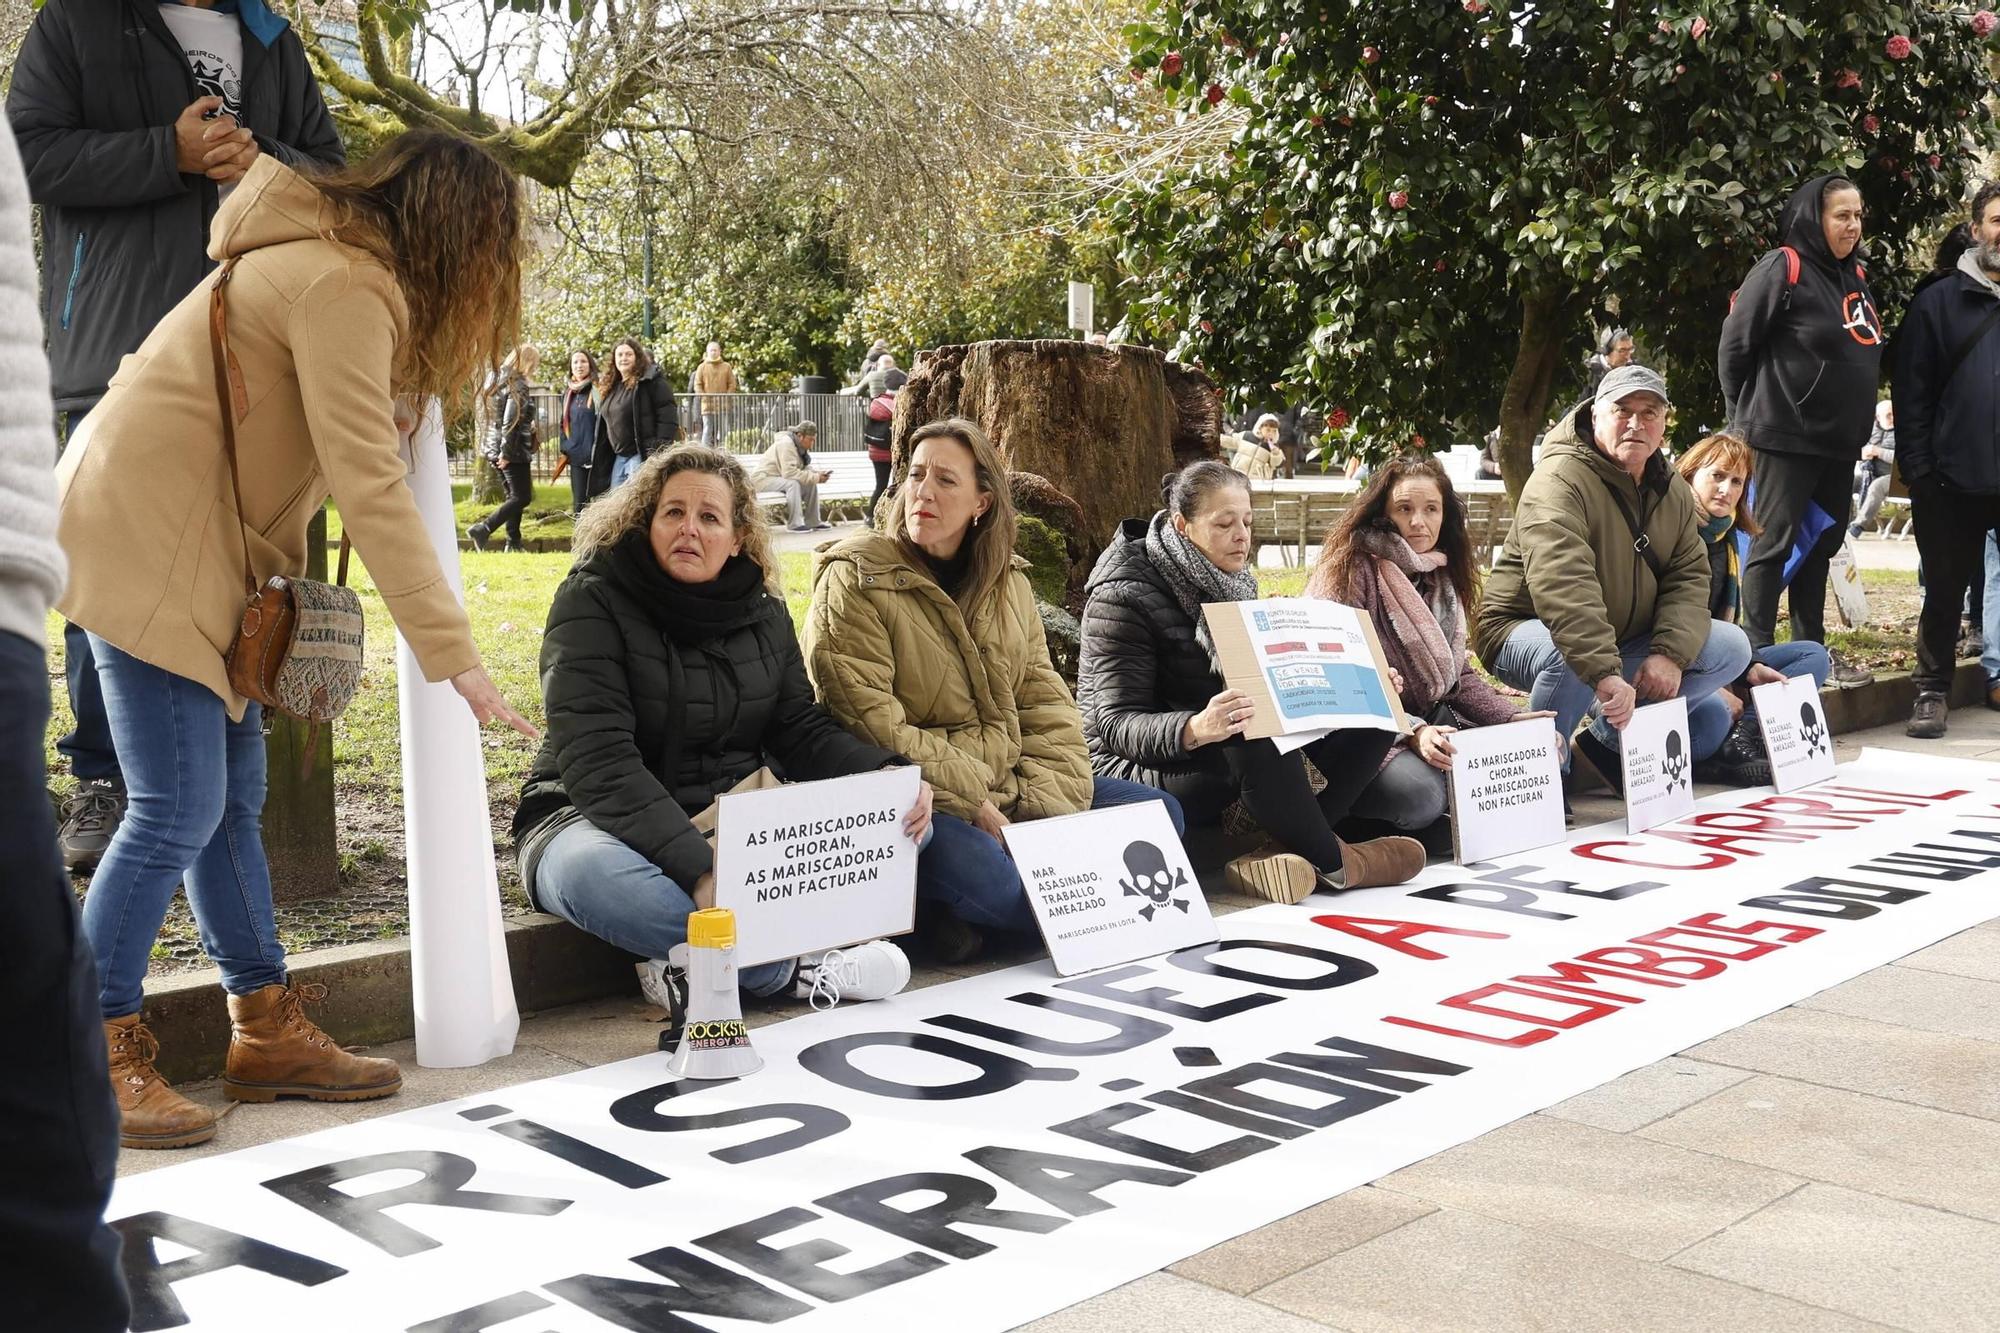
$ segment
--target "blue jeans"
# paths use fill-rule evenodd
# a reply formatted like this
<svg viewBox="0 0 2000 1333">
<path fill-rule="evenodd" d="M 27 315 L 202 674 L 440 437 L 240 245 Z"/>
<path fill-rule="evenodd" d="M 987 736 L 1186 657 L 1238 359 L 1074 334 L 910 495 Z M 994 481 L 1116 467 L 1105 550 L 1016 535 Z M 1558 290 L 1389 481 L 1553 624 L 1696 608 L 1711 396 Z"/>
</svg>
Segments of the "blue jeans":
<svg viewBox="0 0 2000 1333">
<path fill-rule="evenodd" d="M 1984 644 L 1980 659 L 1988 688 L 2000 682 L 2000 547 L 1996 546 L 1995 533 L 1988 531 L 1985 547 L 1983 619 L 1982 632 Z"/>
<path fill-rule="evenodd" d="M 67 692 L 74 719 L 73 729 L 57 741 L 57 750 L 68 759 L 72 774 L 80 781 L 106 780 L 123 785 L 123 781 L 88 635 L 82 628 L 65 621 L 63 634 Z"/>
<path fill-rule="evenodd" d="M 673 946 L 686 942 L 688 918 L 696 908 L 691 896 L 652 862 L 618 838 L 581 819 L 559 832 L 548 844 L 534 870 L 535 900 L 546 910 L 620 948 L 649 959 L 665 959 Z M 739 986 L 754 995 L 767 996 L 783 990 L 794 978 L 794 963 L 786 960 L 740 969 Z"/>
<path fill-rule="evenodd" d="M 1595 682 L 1583 682 L 1567 664 L 1542 621 L 1529 620 L 1516 627 L 1491 665 L 1494 675 L 1512 687 L 1529 691 L 1531 710 L 1552 710 L 1558 735 L 1568 738 L 1582 719 L 1595 708 Z M 1750 663 L 1751 651 L 1745 632 L 1734 624 L 1711 620 L 1710 632 L 1701 651 L 1683 673 L 1680 693 L 1692 710 L 1699 702 L 1742 675 Z M 1650 652 L 1650 638 L 1638 638 L 1619 645 L 1622 675 L 1630 681 Z M 1592 722 L 1593 733 L 1607 746 L 1618 749 L 1617 732 L 1598 715 Z"/>
<path fill-rule="evenodd" d="M 132 657 L 93 634 L 90 642 L 127 788 L 129 806 L 90 884 L 81 918 L 98 966 L 101 1010 L 107 1020 L 139 1012 L 150 954 L 177 887 L 184 883 L 205 951 L 220 970 L 225 990 L 240 996 L 287 980 L 285 953 L 275 931 L 270 876 L 261 837 L 261 813 L 266 791 L 266 753 L 258 705 L 250 703 L 241 722 L 230 722 L 224 703 L 205 686 Z"/>
<path fill-rule="evenodd" d="M 614 455 L 612 466 L 610 487 L 615 489 L 630 480 L 645 460 L 638 454 L 628 455 Z"/>
<path fill-rule="evenodd" d="M 1809 641 L 1787 641 L 1756 650 L 1754 660 L 1788 677 L 1811 675 L 1817 685 L 1824 685 L 1831 670 L 1830 655 L 1822 645 Z M 1712 694 L 1689 708 L 1690 752 L 1694 762 L 1701 762 L 1713 755 L 1727 737 L 1732 725 L 1727 708 L 1719 694 Z M 1753 720 L 1756 714 L 1754 699 L 1745 691 L 1743 717 Z"/>
<path fill-rule="evenodd" d="M 1016 867 L 1002 843 L 966 820 L 940 813 L 933 815 L 932 839 L 919 857 L 917 881 L 918 900 L 938 902 L 959 919 L 977 927 L 1027 934 L 1038 934 L 1037 923 Z M 1131 781 L 1094 777 L 1092 810 L 1156 800 L 1163 801 L 1178 836 L 1185 828 L 1180 802 L 1169 793 Z"/>
</svg>

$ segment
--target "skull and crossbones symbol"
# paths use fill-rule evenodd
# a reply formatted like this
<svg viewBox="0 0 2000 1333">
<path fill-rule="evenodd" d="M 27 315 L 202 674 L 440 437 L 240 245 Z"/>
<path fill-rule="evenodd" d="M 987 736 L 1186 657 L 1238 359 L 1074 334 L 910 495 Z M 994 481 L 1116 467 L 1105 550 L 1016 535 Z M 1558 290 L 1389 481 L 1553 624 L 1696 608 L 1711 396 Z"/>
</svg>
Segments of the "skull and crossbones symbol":
<svg viewBox="0 0 2000 1333">
<path fill-rule="evenodd" d="M 1665 751 L 1662 766 L 1668 780 L 1669 791 L 1683 783 L 1688 763 L 1681 734 L 1677 730 L 1669 732 L 1665 740 Z"/>
<path fill-rule="evenodd" d="M 1189 880 L 1185 870 L 1169 867 L 1160 849 L 1147 841 L 1133 841 L 1125 850 L 1123 858 L 1132 882 L 1121 879 L 1117 881 L 1126 896 L 1141 897 L 1150 900 L 1138 909 L 1140 916 L 1150 922 L 1155 912 L 1171 905 L 1185 913 L 1190 909 L 1187 899 L 1173 897 L 1175 891 L 1185 889 Z"/>
<path fill-rule="evenodd" d="M 1820 752 L 1826 735 L 1826 728 L 1810 702 L 1801 705 L 1800 716 L 1802 733 L 1809 746 L 1809 753 L 1816 754 Z"/>
</svg>

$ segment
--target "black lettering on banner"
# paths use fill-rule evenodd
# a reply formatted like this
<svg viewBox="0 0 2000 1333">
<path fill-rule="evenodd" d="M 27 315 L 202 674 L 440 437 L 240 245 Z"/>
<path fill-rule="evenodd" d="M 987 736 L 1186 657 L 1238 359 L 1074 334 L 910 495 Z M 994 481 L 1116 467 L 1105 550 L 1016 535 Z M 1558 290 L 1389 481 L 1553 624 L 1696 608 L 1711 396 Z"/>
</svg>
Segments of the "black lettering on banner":
<svg viewBox="0 0 2000 1333">
<path fill-rule="evenodd" d="M 1580 888 L 1578 882 L 1560 879 L 1542 880 L 1528 879 L 1529 874 L 1539 873 L 1541 868 L 1534 866 L 1517 866 L 1498 869 L 1478 876 L 1481 882 L 1505 885 L 1536 891 L 1557 893 L 1616 901 L 1664 887 L 1664 881 L 1638 881 L 1601 890 Z"/>
<path fill-rule="evenodd" d="M 1281 1001 L 1283 997 L 1265 992 L 1257 992 L 1208 1005 L 1196 1005 L 1176 999 L 1182 992 L 1158 987 L 1130 991 L 1119 988 L 1116 983 L 1139 977 L 1155 975 L 1152 968 L 1133 965 L 1057 983 L 1057 989 L 1075 991 L 1193 1021 L 1210 1022 Z"/>
<path fill-rule="evenodd" d="M 1926 842 L 1861 864 L 1854 869 L 1877 871 L 1914 878 L 1954 882 L 1975 876 L 1989 869 L 2000 868 L 2000 853 L 1989 853 L 1982 850 Z"/>
<path fill-rule="evenodd" d="M 1282 989 L 1305 991 L 1329 990 L 1364 980 L 1377 974 L 1379 970 L 1375 964 L 1349 956 L 1291 942 L 1244 939 L 1231 939 L 1191 947 L 1171 954 L 1167 961 L 1184 970 Z M 1332 970 L 1312 977 L 1298 978 L 1266 974 L 1211 962 L 1214 954 L 1239 950 L 1256 950 L 1312 959 L 1332 964 Z"/>
<path fill-rule="evenodd" d="M 1093 1041 L 1064 1041 L 952 1014 L 936 1016 L 923 1020 L 932 1025 L 1006 1044 L 1038 1054 L 1083 1057 L 1116 1054 L 1145 1044 L 1172 1032 L 1170 1025 L 1136 1014 L 1078 1003 L 1064 998 L 1030 992 L 1008 997 L 1010 1002 L 1101 1023 L 1114 1030 L 1110 1035 Z"/>
<path fill-rule="evenodd" d="M 1322 1049 L 1339 1053 L 1335 1055 L 1284 1053 L 1271 1057 L 1274 1061 L 1307 1069 L 1336 1078 L 1365 1083 L 1401 1092 L 1415 1091 L 1432 1085 L 1396 1076 L 1401 1072 L 1449 1077 L 1468 1072 L 1470 1067 L 1445 1060 L 1423 1056 L 1336 1036 L 1315 1043 Z"/>
<path fill-rule="evenodd" d="M 549 1217 L 569 1207 L 574 1200 L 467 1190 L 463 1188 L 477 1170 L 473 1159 L 449 1153 L 414 1150 L 370 1155 L 339 1161 L 262 1182 L 264 1187 L 399 1259 L 438 1247 L 440 1242 L 384 1214 L 388 1208 L 417 1204 Z M 338 1183 L 396 1170 L 417 1170 L 423 1178 L 409 1184 L 353 1196 L 337 1188 Z"/>
<path fill-rule="evenodd" d="M 1927 895 L 1927 891 L 1897 888 L 1838 878 L 1814 876 L 1787 885 L 1777 893 L 1746 900 L 1741 905 L 1747 907 L 1850 920 L 1864 919 L 1878 913 L 1883 905 L 1896 905 Z"/>
<path fill-rule="evenodd" d="M 799 1063 L 805 1069 L 851 1090 L 906 1100 L 953 1100 L 989 1095 L 1029 1081 L 1068 1081 L 1079 1077 L 1075 1070 L 1035 1066 L 1004 1055 L 925 1033 L 878 1032 L 848 1035 L 818 1043 L 800 1052 Z M 854 1067 L 850 1058 L 854 1052 L 877 1047 L 916 1049 L 980 1068 L 980 1075 L 953 1083 L 934 1085 L 912 1084 L 876 1076 Z"/>
<path fill-rule="evenodd" d="M 666 1114 L 657 1109 L 666 1101 L 708 1088 L 724 1087 L 736 1079 L 706 1080 L 676 1080 L 619 1097 L 608 1110 L 613 1120 L 627 1128 L 654 1133 L 677 1133 L 755 1123 L 764 1120 L 791 1120 L 796 1128 L 745 1143 L 711 1151 L 709 1156 L 731 1165 L 759 1160 L 806 1146 L 838 1134 L 851 1127 L 850 1118 L 830 1108 L 798 1103 L 782 1103 L 682 1115 Z"/>
<path fill-rule="evenodd" d="M 709 1327 L 678 1317 L 683 1313 L 769 1324 L 780 1322 L 812 1310 L 810 1305 L 680 1248 L 669 1247 L 632 1257 L 630 1262 L 667 1280 L 664 1284 L 585 1273 L 544 1284 L 547 1291 L 601 1319 L 633 1333 L 710 1333 Z"/>
<path fill-rule="evenodd" d="M 132 1300 L 131 1331 L 143 1333 L 184 1326 L 190 1321 L 172 1289 L 174 1283 L 232 1267 L 246 1268 L 302 1286 L 316 1286 L 344 1275 L 347 1269 L 247 1236 L 157 1210 L 121 1219 L 111 1224 L 123 1239 L 122 1270 Z M 194 1252 L 169 1261 L 159 1260 L 155 1241 L 164 1240 Z"/>
<path fill-rule="evenodd" d="M 1538 900 L 1538 895 L 1530 891 L 1507 885 L 1476 882 L 1462 882 L 1436 886 L 1415 891 L 1407 896 L 1471 907 L 1477 907 L 1540 919 L 1563 921 L 1574 919 L 1574 915 L 1537 908 L 1530 905 Z"/>
<path fill-rule="evenodd" d="M 899 1238 L 958 1259 L 974 1259 L 996 1248 L 990 1243 L 953 1230 L 957 1226 L 980 1226 L 1043 1235 L 1068 1224 L 1068 1218 L 991 1207 L 999 1195 L 992 1185 L 975 1177 L 941 1172 L 921 1172 L 872 1181 L 815 1200 L 816 1205 Z M 937 1201 L 908 1209 L 894 1206 L 891 1201 L 908 1194 L 933 1192 L 942 1195 Z"/>
<path fill-rule="evenodd" d="M 1274 1063 L 1256 1062 L 1181 1085 L 1186 1092 L 1265 1115 L 1286 1119 L 1311 1128 L 1323 1128 L 1396 1099 L 1393 1093 L 1351 1085 Z M 1323 1105 L 1311 1108 L 1247 1091 L 1245 1085 L 1261 1081 L 1283 1084 L 1322 1094 L 1332 1099 Z"/>
<path fill-rule="evenodd" d="M 635 1162 L 531 1120 L 521 1119 L 487 1126 L 494 1132 L 566 1162 L 629 1189 L 639 1189 L 666 1182 L 669 1178 Z"/>
<path fill-rule="evenodd" d="M 1051 1127 L 1051 1131 L 1101 1147 L 1196 1173 L 1204 1173 L 1277 1146 L 1276 1141 L 1256 1135 L 1244 1135 L 1197 1150 L 1186 1150 L 1116 1129 L 1119 1124 L 1155 1113 L 1154 1107 L 1127 1101 Z"/>
<path fill-rule="evenodd" d="M 444 1316 L 410 1326 L 406 1333 L 483 1333 L 495 1326 L 551 1307 L 554 1303 L 531 1292 L 522 1291 Z"/>
<path fill-rule="evenodd" d="M 987 1146 L 968 1151 L 962 1155 L 990 1173 L 1076 1218 L 1111 1209 L 1114 1205 L 1096 1196 L 1096 1192 L 1116 1183 L 1128 1182 L 1167 1187 L 1177 1186 L 1194 1178 L 1193 1174 L 1144 1166 L 999 1146 Z"/>
<path fill-rule="evenodd" d="M 868 1294 L 945 1266 L 946 1261 L 930 1254 L 913 1251 L 853 1273 L 838 1273 L 823 1266 L 852 1252 L 844 1246 L 823 1238 L 805 1240 L 789 1246 L 764 1245 L 764 1239 L 821 1220 L 821 1215 L 802 1207 L 790 1207 L 697 1239 L 695 1244 L 758 1273 L 824 1301 L 837 1302 Z"/>
<path fill-rule="evenodd" d="M 1253 1114 L 1235 1107 L 1201 1099 L 1178 1089 L 1166 1089 L 1146 1096 L 1143 1100 L 1269 1137 L 1287 1140 L 1298 1138 L 1310 1132 L 1307 1128 L 1296 1124 Z"/>
</svg>

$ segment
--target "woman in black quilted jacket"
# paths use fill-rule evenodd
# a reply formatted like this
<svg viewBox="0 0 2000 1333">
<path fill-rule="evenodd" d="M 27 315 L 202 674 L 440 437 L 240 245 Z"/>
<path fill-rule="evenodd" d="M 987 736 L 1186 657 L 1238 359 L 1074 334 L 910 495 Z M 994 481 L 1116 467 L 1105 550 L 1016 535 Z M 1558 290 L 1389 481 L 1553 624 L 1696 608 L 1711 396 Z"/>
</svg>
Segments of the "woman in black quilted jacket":
<svg viewBox="0 0 2000 1333">
<path fill-rule="evenodd" d="M 539 659 L 548 726 L 513 823 L 522 881 L 535 904 L 640 957 L 645 991 L 678 1019 L 688 915 L 714 904 L 714 851 L 693 820 L 720 796 L 768 766 L 793 781 L 848 776 L 907 761 L 854 737 L 816 703 L 777 576 L 763 515 L 734 456 L 703 446 L 685 444 L 654 454 L 624 487 L 586 509 L 575 538 L 576 565 L 554 595 Z M 911 971 L 895 945 L 877 940 L 851 949 L 744 968 L 740 985 L 754 995 L 796 994 L 814 1001 L 881 998 L 902 989 Z M 920 846 L 929 833 L 932 797 L 926 783 L 902 827 Z"/>
<path fill-rule="evenodd" d="M 1126 519 L 1090 575 L 1082 624 L 1077 698 L 1094 772 L 1167 790 L 1181 801 L 1189 826 L 1213 822 L 1237 798 L 1275 842 L 1228 864 L 1225 877 L 1231 889 L 1294 904 L 1318 888 L 1348 888 L 1405 882 L 1426 860 L 1420 843 L 1397 836 L 1348 845 L 1333 832 L 1377 770 L 1395 736 L 1384 730 L 1342 729 L 1289 754 L 1280 754 L 1269 740 L 1243 739 L 1255 707 L 1247 695 L 1225 687 L 1198 607 L 1205 603 L 1258 598 L 1250 563 L 1250 498 L 1247 477 L 1220 462 L 1203 460 L 1167 477 L 1162 489 L 1166 506 L 1149 520 Z M 1302 756 L 1309 756 L 1329 783 L 1316 798 L 1310 788 Z"/>
</svg>

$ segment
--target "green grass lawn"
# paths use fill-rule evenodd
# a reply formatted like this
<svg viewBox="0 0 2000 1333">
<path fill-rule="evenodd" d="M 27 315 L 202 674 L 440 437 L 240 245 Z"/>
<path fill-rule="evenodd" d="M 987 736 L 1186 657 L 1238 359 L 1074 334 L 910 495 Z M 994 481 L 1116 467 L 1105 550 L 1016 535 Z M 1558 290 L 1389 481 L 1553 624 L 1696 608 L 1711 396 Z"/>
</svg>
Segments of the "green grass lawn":
<svg viewBox="0 0 2000 1333">
<path fill-rule="evenodd" d="M 573 534 L 572 494 L 569 481 L 567 475 L 557 482 L 536 481 L 529 507 L 522 519 L 523 539 L 569 540 Z M 470 480 L 452 482 L 455 522 L 459 533 L 491 512 L 493 504 L 476 502 L 471 498 L 472 484 Z M 337 507 L 328 503 L 329 538 L 337 541 L 341 534 L 341 522 Z"/>
</svg>

